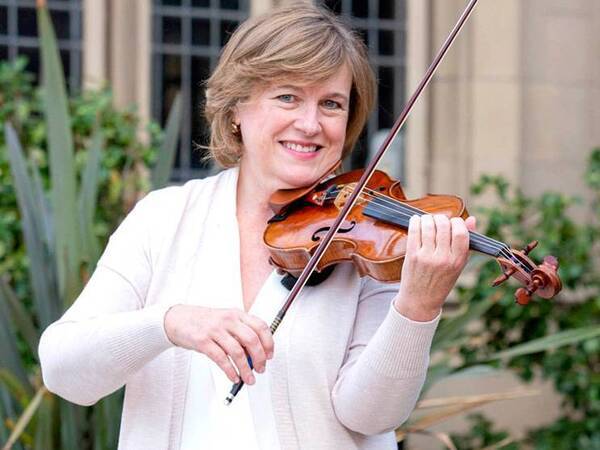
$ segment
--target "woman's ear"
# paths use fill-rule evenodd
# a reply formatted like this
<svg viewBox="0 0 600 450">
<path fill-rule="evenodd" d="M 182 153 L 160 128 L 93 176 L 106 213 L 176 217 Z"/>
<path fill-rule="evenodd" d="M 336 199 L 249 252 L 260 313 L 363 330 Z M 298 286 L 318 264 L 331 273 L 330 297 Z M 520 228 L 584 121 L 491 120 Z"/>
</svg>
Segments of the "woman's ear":
<svg viewBox="0 0 600 450">
<path fill-rule="evenodd" d="M 232 109 L 232 123 L 238 126 L 239 126 L 241 122 L 239 116 L 239 111 L 237 103 Z"/>
</svg>

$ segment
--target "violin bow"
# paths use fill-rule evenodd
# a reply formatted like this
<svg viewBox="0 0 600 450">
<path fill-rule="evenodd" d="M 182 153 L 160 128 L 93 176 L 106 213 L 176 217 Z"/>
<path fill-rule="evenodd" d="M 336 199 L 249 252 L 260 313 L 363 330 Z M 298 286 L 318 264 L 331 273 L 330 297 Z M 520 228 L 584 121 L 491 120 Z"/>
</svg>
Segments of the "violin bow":
<svg viewBox="0 0 600 450">
<path fill-rule="evenodd" d="M 300 293 L 325 253 L 338 230 L 350 211 L 354 206 L 359 195 L 370 179 L 379 162 L 401 129 L 409 115 L 414 105 L 430 81 L 444 57 L 471 14 L 478 0 L 470 0 L 457 22 L 430 65 L 423 78 L 406 104 L 392 128 L 381 145 L 378 151 L 369 164 L 329 230 L 316 249 L 291 290 L 284 304 L 274 319 L 270 326 L 271 333 L 274 334 L 282 321 L 290 306 Z M 245 383 L 241 380 L 233 385 L 225 400 L 226 405 L 230 404 Z M 252 369 L 252 364 L 250 358 L 247 359 Z"/>
</svg>

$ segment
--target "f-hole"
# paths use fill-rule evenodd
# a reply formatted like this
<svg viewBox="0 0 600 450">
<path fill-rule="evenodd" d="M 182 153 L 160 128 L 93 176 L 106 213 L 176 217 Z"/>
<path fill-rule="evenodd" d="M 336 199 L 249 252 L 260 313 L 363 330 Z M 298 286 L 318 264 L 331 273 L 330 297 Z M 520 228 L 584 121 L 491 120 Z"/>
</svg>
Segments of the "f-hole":
<svg viewBox="0 0 600 450">
<path fill-rule="evenodd" d="M 328 227 L 323 227 L 316 230 L 312 236 L 312 241 L 316 242 L 320 240 L 321 236 L 318 235 L 321 234 L 325 234 L 329 231 L 331 227 L 327 226 Z M 347 233 L 349 232 L 355 227 L 356 223 L 355 221 L 351 221 L 349 227 L 345 228 L 340 227 L 337 232 L 341 234 L 343 233 Z"/>
</svg>

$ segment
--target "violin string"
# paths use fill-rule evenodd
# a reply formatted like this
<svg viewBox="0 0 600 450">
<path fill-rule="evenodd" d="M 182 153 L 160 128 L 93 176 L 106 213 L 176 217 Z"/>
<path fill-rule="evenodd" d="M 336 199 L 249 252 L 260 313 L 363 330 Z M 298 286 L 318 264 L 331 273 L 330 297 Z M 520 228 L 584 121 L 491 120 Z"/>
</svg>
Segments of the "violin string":
<svg viewBox="0 0 600 450">
<path fill-rule="evenodd" d="M 472 240 L 483 247 L 490 248 L 497 251 L 502 255 L 516 264 L 520 266 L 527 273 L 531 273 L 531 268 L 526 265 L 512 254 L 512 252 L 509 247 L 505 244 L 488 237 L 475 232 L 469 232 Z M 377 205 L 390 210 L 404 218 L 409 218 L 412 214 L 422 215 L 428 213 L 411 206 L 374 191 L 367 188 L 370 193 L 371 197 L 374 197 L 380 200 L 380 202 L 384 202 L 394 206 L 394 208 L 385 206 L 380 203 Z M 414 214 L 403 213 L 402 210 L 408 210 Z M 364 197 L 368 196 L 369 194 L 365 194 Z"/>
<path fill-rule="evenodd" d="M 367 188 L 360 195 L 360 197 L 370 202 L 369 198 L 381 200 L 378 206 L 391 211 L 394 215 L 388 214 L 392 217 L 400 217 L 408 220 L 412 215 L 423 215 L 428 213 L 417 208 L 411 206 Z M 526 265 L 514 255 L 508 245 L 478 233 L 470 231 L 471 239 L 484 248 L 496 251 L 503 256 L 521 267 L 526 273 L 530 273 L 532 269 Z M 325 200 L 334 199 L 339 191 L 329 191 L 325 197 Z M 381 203 L 386 203 L 392 206 L 387 206 Z M 404 212 L 409 211 L 410 213 Z"/>
<path fill-rule="evenodd" d="M 513 254 L 510 248 L 505 244 L 496 240 L 475 232 L 469 232 L 472 240 L 484 248 L 496 250 L 503 256 L 520 266 L 526 273 L 530 273 L 532 268 L 525 264 Z M 407 218 L 411 215 L 415 214 L 420 215 L 427 214 L 427 212 L 418 209 L 372 190 L 369 189 L 371 197 L 374 197 L 380 200 L 378 206 L 383 207 L 392 211 L 396 214 L 400 214 L 402 217 Z M 381 204 L 383 201 L 393 206 L 394 207 L 387 207 Z M 407 210 L 414 214 L 403 213 L 402 210 Z M 369 195 L 370 194 L 366 194 L 365 197 Z"/>
<path fill-rule="evenodd" d="M 508 256 L 504 250 L 509 247 L 507 245 L 488 237 L 475 232 L 469 232 L 469 233 L 472 240 L 477 243 L 483 246 L 497 251 L 499 250 L 506 256 Z M 395 210 L 393 211 L 408 210 L 414 214 L 420 215 L 427 214 L 426 212 L 419 209 L 403 203 L 389 197 L 381 194 L 375 191 L 369 190 L 372 196 L 378 198 L 381 202 L 385 202 L 400 209 L 389 208 Z"/>
<path fill-rule="evenodd" d="M 394 207 L 387 207 L 389 209 L 403 218 L 409 218 L 413 215 L 423 215 L 428 213 L 419 209 L 403 203 L 372 190 L 367 189 L 370 193 L 364 193 L 363 197 L 369 197 L 376 198 L 383 202 L 388 203 Z M 505 244 L 475 232 L 470 232 L 472 239 L 476 242 L 495 250 L 498 250 L 509 247 Z M 404 213 L 403 210 L 408 210 L 413 214 Z M 332 197 L 326 197 L 326 199 L 333 199 L 336 195 Z M 386 208 L 385 205 L 379 204 L 380 207 Z"/>
<path fill-rule="evenodd" d="M 376 198 L 383 202 L 387 203 L 393 206 L 395 208 L 389 207 L 387 208 L 391 209 L 396 212 L 399 212 L 409 210 L 412 214 L 405 213 L 408 215 L 423 215 L 428 213 L 419 209 L 395 200 L 390 198 L 375 191 L 369 190 L 371 196 Z M 482 235 L 480 235 L 474 232 L 470 232 L 472 239 L 477 242 L 482 244 L 489 245 L 489 249 L 490 248 L 497 250 L 502 248 L 503 244 L 493 240 Z M 399 209 L 394 209 L 397 207 Z"/>
<path fill-rule="evenodd" d="M 471 241 L 477 244 L 483 249 L 489 251 L 498 251 L 506 256 L 508 256 L 504 250 L 502 245 L 496 244 L 490 241 L 484 236 L 476 234 L 473 232 L 469 232 Z M 394 212 L 394 215 L 399 215 L 407 219 L 414 214 L 408 214 L 404 213 L 399 209 L 392 208 L 381 204 L 377 204 L 382 208 L 384 208 Z M 410 211 L 417 214 L 422 215 L 423 213 L 419 211 Z M 382 196 L 377 198 L 379 198 L 383 200 Z M 365 197 L 369 196 L 367 194 Z"/>
<path fill-rule="evenodd" d="M 471 240 L 485 249 L 497 251 L 503 256 L 521 267 L 526 273 L 530 273 L 532 269 L 526 265 L 520 260 L 513 255 L 509 247 L 505 244 L 488 237 L 475 232 L 469 232 Z M 380 200 L 380 202 L 385 202 L 395 207 L 385 206 L 378 202 L 378 206 L 389 210 L 393 212 L 395 216 L 399 216 L 408 219 L 414 214 L 421 215 L 427 214 L 428 213 L 410 206 L 371 190 L 372 194 L 364 194 L 363 198 L 370 196 Z M 403 210 L 409 210 L 412 214 L 405 213 Z M 388 212 L 389 217 L 395 217 L 390 214 Z"/>
<path fill-rule="evenodd" d="M 380 204 L 378 206 L 388 209 L 393 212 L 395 217 L 399 216 L 408 220 L 414 214 L 420 215 L 427 214 L 426 212 L 411 207 L 407 205 L 397 204 L 392 201 L 386 201 L 387 197 L 375 192 L 372 194 L 361 194 L 362 198 L 372 197 L 377 198 L 394 206 L 403 207 L 406 209 L 410 208 L 413 214 L 404 213 L 401 209 L 397 209 Z M 473 241 L 482 245 L 483 246 L 496 251 L 500 250 L 507 245 L 498 242 L 492 239 L 474 232 L 470 232 Z M 326 199 L 331 199 L 335 197 L 326 197 Z"/>
</svg>

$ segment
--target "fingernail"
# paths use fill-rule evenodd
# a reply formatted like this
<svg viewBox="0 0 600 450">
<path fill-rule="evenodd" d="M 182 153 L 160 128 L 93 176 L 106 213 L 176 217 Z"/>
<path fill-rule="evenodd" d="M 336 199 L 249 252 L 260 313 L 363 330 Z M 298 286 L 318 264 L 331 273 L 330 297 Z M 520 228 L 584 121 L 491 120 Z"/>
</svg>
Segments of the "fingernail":
<svg viewBox="0 0 600 450">
<path fill-rule="evenodd" d="M 249 380 L 249 384 L 254 384 L 255 382 L 255 377 L 252 375 L 250 375 Z"/>
<path fill-rule="evenodd" d="M 264 373 L 265 369 L 265 367 L 263 366 L 259 367 L 256 370 L 260 373 Z"/>
<path fill-rule="evenodd" d="M 267 354 L 267 358 L 270 359 L 273 357 L 273 352 L 268 352 Z"/>
</svg>

